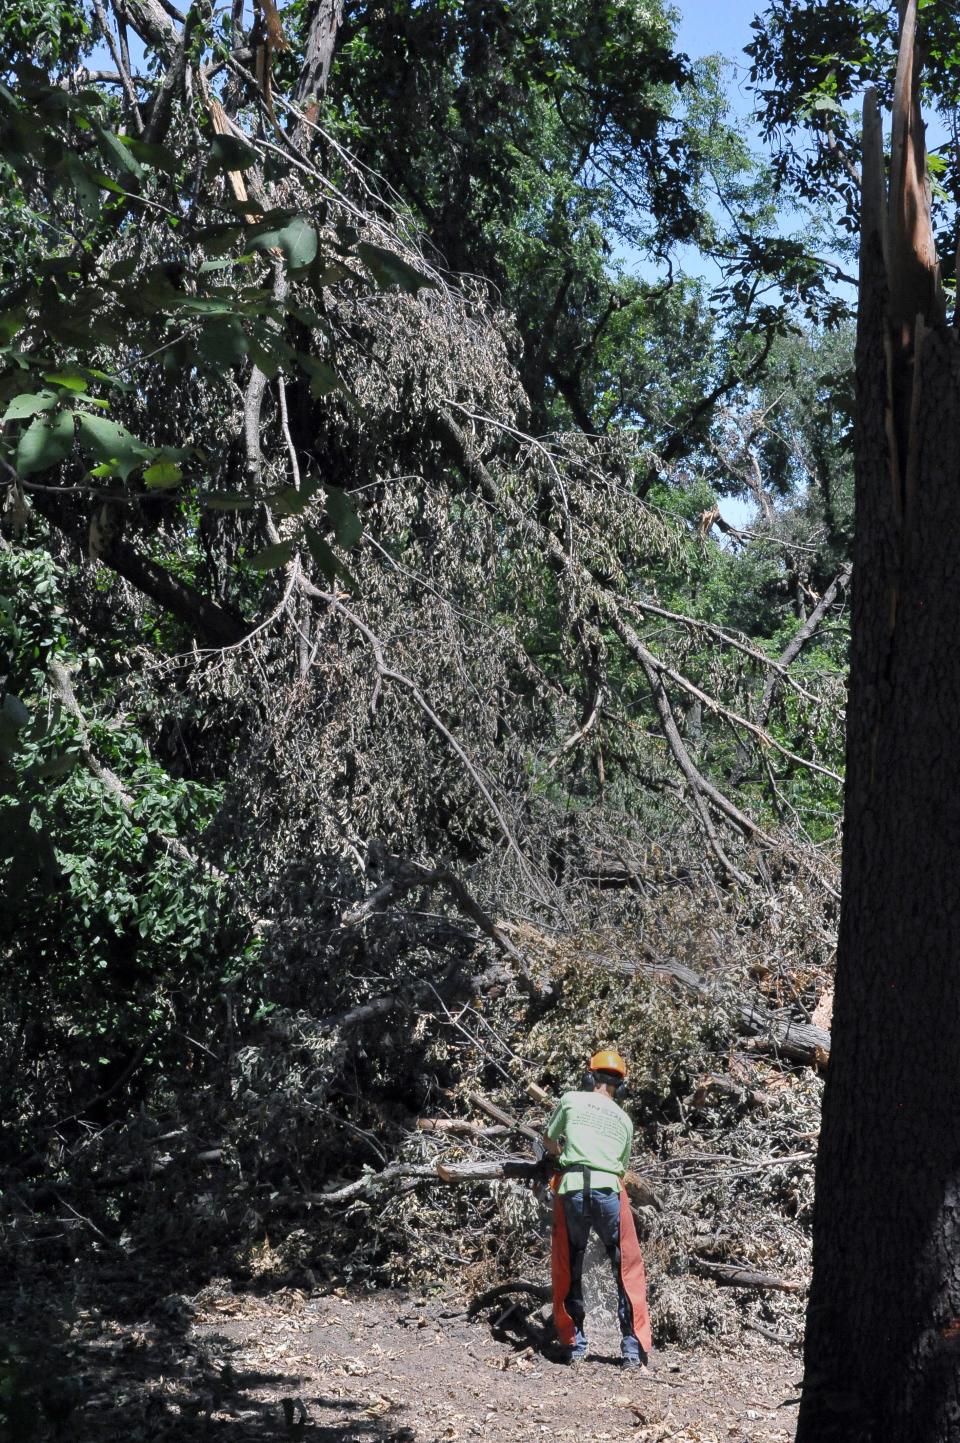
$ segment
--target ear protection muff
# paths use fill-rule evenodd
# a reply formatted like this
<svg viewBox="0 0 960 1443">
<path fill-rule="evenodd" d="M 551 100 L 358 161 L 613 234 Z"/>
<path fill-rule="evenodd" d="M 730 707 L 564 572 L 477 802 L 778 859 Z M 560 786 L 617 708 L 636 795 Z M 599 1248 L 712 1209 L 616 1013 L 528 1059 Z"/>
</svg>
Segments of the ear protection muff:
<svg viewBox="0 0 960 1443">
<path fill-rule="evenodd" d="M 582 1090 L 589 1091 L 595 1090 L 596 1086 L 596 1079 L 595 1075 L 591 1070 L 587 1070 L 584 1075 L 582 1085 Z M 614 1093 L 614 1098 L 618 1101 L 626 1094 L 627 1088 L 626 1080 L 622 1079 L 617 1084 Z"/>
</svg>

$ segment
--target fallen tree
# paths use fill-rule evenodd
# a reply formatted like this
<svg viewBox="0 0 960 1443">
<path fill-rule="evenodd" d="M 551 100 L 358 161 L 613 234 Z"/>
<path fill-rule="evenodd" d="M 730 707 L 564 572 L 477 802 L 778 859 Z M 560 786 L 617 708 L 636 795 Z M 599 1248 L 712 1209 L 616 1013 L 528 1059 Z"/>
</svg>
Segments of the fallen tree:
<svg viewBox="0 0 960 1443">
<path fill-rule="evenodd" d="M 823 1069 L 829 1060 L 831 1039 L 829 1031 L 812 1024 L 781 1015 L 757 1002 L 743 997 L 720 980 L 708 980 L 681 963 L 664 960 L 629 962 L 594 955 L 591 960 L 626 975 L 642 974 L 656 981 L 665 982 L 705 1000 L 719 1001 L 731 1009 L 738 1028 L 742 1033 L 769 1045 L 770 1051 L 789 1060 Z"/>
</svg>

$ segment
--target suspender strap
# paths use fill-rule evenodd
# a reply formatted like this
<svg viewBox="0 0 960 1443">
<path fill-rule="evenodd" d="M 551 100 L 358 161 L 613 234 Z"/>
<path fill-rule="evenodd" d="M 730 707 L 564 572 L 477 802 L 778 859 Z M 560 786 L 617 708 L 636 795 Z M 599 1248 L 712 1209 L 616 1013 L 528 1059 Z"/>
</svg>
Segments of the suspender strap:
<svg viewBox="0 0 960 1443">
<path fill-rule="evenodd" d="M 589 1205 L 591 1193 L 591 1167 L 580 1163 L 557 1164 L 557 1171 L 562 1173 L 571 1172 L 581 1172 L 583 1177 L 583 1192 L 585 1205 Z"/>
</svg>

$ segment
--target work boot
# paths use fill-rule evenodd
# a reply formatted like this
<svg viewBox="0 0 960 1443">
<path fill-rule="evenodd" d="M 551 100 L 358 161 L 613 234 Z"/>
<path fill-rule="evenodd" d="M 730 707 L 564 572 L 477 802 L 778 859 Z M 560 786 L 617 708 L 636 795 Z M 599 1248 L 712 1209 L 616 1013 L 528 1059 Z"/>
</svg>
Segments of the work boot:
<svg viewBox="0 0 960 1443">
<path fill-rule="evenodd" d="M 633 1339 L 624 1339 L 621 1344 L 621 1365 L 623 1369 L 628 1370 L 648 1371 L 646 1358 L 638 1343 Z"/>
<path fill-rule="evenodd" d="M 583 1362 L 587 1354 L 587 1340 L 585 1334 L 578 1329 L 576 1333 L 574 1345 L 568 1351 L 565 1361 L 571 1365 L 576 1365 Z"/>
</svg>

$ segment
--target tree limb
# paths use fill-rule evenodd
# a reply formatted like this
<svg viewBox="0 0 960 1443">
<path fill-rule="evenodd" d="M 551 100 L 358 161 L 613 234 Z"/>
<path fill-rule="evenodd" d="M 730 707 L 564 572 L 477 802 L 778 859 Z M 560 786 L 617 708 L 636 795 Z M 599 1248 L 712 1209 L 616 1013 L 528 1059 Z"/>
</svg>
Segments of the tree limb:
<svg viewBox="0 0 960 1443">
<path fill-rule="evenodd" d="M 704 800 L 714 790 L 695 766 L 680 735 L 662 679 L 648 663 L 641 661 L 642 666 L 650 686 L 654 705 L 660 718 L 662 730 L 676 762 L 688 784 L 691 797 L 709 846 L 726 874 L 746 891 L 751 887 L 750 879 L 728 858 L 722 846 Z M 755 825 L 716 792 L 724 805 L 720 809 L 748 835 L 761 835 Z"/>
<path fill-rule="evenodd" d="M 168 64 L 173 60 L 180 45 L 181 35 L 159 0 L 123 0 L 123 18 L 132 26 L 147 48 L 155 49 Z"/>
<path fill-rule="evenodd" d="M 242 640 L 247 630 L 243 620 L 139 552 L 123 538 L 119 524 L 102 530 L 102 542 L 97 553 L 97 558 L 179 620 L 197 638 L 216 648 Z M 37 511 L 52 525 L 76 544 L 80 544 L 74 529 L 62 514 L 62 499 L 55 489 L 42 493 L 31 487 L 31 495 Z"/>
<path fill-rule="evenodd" d="M 688 432 L 718 401 L 738 385 L 750 379 L 760 371 L 768 358 L 775 335 L 774 328 L 769 328 L 766 332 L 760 353 L 741 374 L 731 368 L 720 382 L 696 403 L 682 420 L 675 422 L 671 433 L 659 454 L 661 462 L 673 461 L 681 452 Z"/>
<path fill-rule="evenodd" d="M 749 1288 L 764 1291 L 779 1291 L 789 1293 L 802 1292 L 805 1284 L 758 1272 L 746 1267 L 732 1264 L 716 1262 L 698 1255 L 693 1255 L 692 1261 L 696 1269 L 720 1285 Z"/>
<path fill-rule="evenodd" d="M 722 716 L 733 725 L 743 728 L 757 738 L 763 746 L 772 748 L 794 764 L 824 775 L 841 785 L 843 778 L 837 773 L 818 763 L 794 753 L 780 743 L 760 725 L 725 707 L 647 649 L 630 627 L 624 627 L 631 639 L 623 638 L 639 660 L 662 676 L 670 680 L 716 714 Z M 611 615 L 612 624 L 617 624 Z"/>
<path fill-rule="evenodd" d="M 111 29 L 101 0 L 93 0 L 94 9 L 103 38 L 109 49 L 121 81 L 138 134 L 143 135 L 144 123 L 141 115 L 134 85 L 127 65 Z"/>
<path fill-rule="evenodd" d="M 549 528 L 529 521 L 497 485 L 478 454 L 475 445 L 448 410 L 438 409 L 433 416 L 441 439 L 451 444 L 467 479 L 491 506 L 533 532 L 554 566 L 571 576 L 592 605 L 602 614 L 646 672 L 658 714 L 673 756 L 688 783 L 695 808 L 709 844 L 726 872 L 743 885 L 748 879 L 725 855 L 704 804 L 705 799 L 743 834 L 771 846 L 773 842 L 750 817 L 741 811 L 698 771 L 689 755 L 675 723 L 669 701 L 660 678 L 665 675 L 736 725 L 742 725 L 764 744 L 784 753 L 796 763 L 839 780 L 838 775 L 815 763 L 791 753 L 753 723 L 728 710 L 664 663 L 645 647 L 621 613 L 624 601 L 587 567 L 574 560 Z M 797 862 L 808 869 L 812 865 L 806 858 L 796 857 Z M 817 873 L 820 881 L 835 896 L 836 892 Z"/>
<path fill-rule="evenodd" d="M 745 998 L 722 983 L 709 981 L 682 964 L 658 959 L 635 962 L 625 962 L 595 955 L 591 960 L 612 970 L 631 975 L 640 972 L 656 980 L 662 980 L 693 993 L 703 1000 L 714 1000 L 731 1006 L 738 1028 L 742 1033 L 768 1041 L 772 1050 L 789 1059 L 821 1068 L 828 1063 L 831 1045 L 830 1032 L 814 1025 L 778 1015 L 761 1003 Z"/>
<path fill-rule="evenodd" d="M 785 670 L 790 665 L 813 635 L 836 598 L 838 591 L 845 589 L 850 580 L 853 566 L 846 564 L 824 592 L 819 602 L 805 622 L 792 639 L 779 658 L 779 667 Z M 766 728 L 777 678 L 771 673 L 766 680 L 756 723 L 762 728 Z"/>
<path fill-rule="evenodd" d="M 342 915 L 341 924 L 347 926 L 357 926 L 388 903 L 418 887 L 443 886 L 451 893 L 460 911 L 476 924 L 480 931 L 517 965 L 523 985 L 538 995 L 543 995 L 543 989 L 533 978 L 526 960 L 510 940 L 479 905 L 459 878 L 447 867 L 429 869 L 408 861 L 400 863 L 393 875 L 384 882 L 363 900 L 350 908 Z"/>
</svg>

